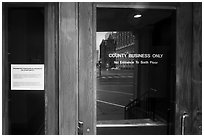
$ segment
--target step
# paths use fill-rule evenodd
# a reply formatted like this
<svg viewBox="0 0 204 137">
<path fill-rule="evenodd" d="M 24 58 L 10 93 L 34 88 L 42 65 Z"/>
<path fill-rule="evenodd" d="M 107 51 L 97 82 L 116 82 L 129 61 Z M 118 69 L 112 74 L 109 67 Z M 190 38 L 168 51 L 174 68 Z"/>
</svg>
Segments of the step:
<svg viewBox="0 0 204 137">
<path fill-rule="evenodd" d="M 100 135 L 165 135 L 167 132 L 167 128 L 166 123 L 158 121 L 153 121 L 150 119 L 135 119 L 133 120 L 114 120 L 98 121 L 97 124 L 97 134 Z"/>
</svg>

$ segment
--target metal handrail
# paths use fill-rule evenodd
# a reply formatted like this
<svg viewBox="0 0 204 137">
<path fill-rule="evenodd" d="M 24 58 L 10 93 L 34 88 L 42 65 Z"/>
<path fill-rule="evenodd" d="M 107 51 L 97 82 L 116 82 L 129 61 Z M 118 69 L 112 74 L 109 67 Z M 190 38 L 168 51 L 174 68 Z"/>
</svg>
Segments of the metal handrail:
<svg viewBox="0 0 204 137">
<path fill-rule="evenodd" d="M 127 110 L 136 106 L 140 103 L 141 100 L 145 100 L 143 99 L 145 98 L 147 102 L 146 103 L 146 110 L 147 116 L 152 116 L 154 120 L 154 112 L 151 111 L 149 107 L 149 103 L 148 100 L 150 92 L 151 91 L 157 92 L 158 90 L 151 88 L 149 89 L 151 90 L 148 90 L 140 96 L 139 100 L 138 98 L 137 98 L 132 101 L 125 106 L 125 119 L 127 117 L 126 114 L 127 111 L 129 111 Z"/>
<path fill-rule="evenodd" d="M 151 90 L 148 90 L 141 95 L 139 99 L 137 98 L 132 101 L 125 106 L 126 107 L 131 106 L 131 104 L 135 104 L 135 102 L 136 102 L 143 99 L 145 96 L 149 94 L 149 91 L 153 91 L 157 92 L 158 90 L 151 88 L 149 89 Z"/>
</svg>

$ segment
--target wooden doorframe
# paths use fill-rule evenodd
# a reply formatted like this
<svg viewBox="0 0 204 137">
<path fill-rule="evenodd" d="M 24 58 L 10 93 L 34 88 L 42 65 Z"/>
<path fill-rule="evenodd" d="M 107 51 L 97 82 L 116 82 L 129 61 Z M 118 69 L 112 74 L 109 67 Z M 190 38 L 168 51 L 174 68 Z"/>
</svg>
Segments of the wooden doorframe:
<svg viewBox="0 0 204 137">
<path fill-rule="evenodd" d="M 177 9 L 177 35 L 176 58 L 176 104 L 175 109 L 176 113 L 175 120 L 175 134 L 181 134 L 181 120 L 184 113 L 186 113 L 189 115 L 186 119 L 184 124 L 184 134 L 192 135 L 192 134 L 196 135 L 197 134 L 202 134 L 202 88 L 202 50 L 201 52 L 202 46 L 202 7 L 202 3 L 196 2 L 180 3 Z"/>
<path fill-rule="evenodd" d="M 45 8 L 45 134 L 48 135 L 54 135 L 59 134 L 59 83 L 59 34 L 59 3 L 46 3 Z"/>
<path fill-rule="evenodd" d="M 4 135 L 8 135 L 9 133 L 9 119 L 8 104 L 9 98 L 8 100 L 9 82 L 9 77 L 8 54 L 8 38 L 7 34 L 8 30 L 7 22 L 8 8 L 11 7 L 43 7 L 45 12 L 45 36 L 44 34 L 45 42 L 44 48 L 45 52 L 44 55 L 45 59 L 44 61 L 45 69 L 44 74 L 45 72 L 45 80 L 44 85 L 45 83 L 45 90 L 44 88 L 45 94 L 45 134 L 58 134 L 58 82 L 58 66 L 59 68 L 58 61 L 58 8 L 58 4 L 56 3 L 25 3 L 27 2 L 21 3 L 22 2 L 6 3 L 6 2 L 2 4 L 3 9 L 2 12 L 3 19 L 2 22 L 3 27 L 2 34 L 3 35 L 2 40 L 2 96 L 2 134 Z"/>
<path fill-rule="evenodd" d="M 176 38 L 176 79 L 175 108 L 175 134 L 179 135 L 180 133 L 181 135 L 181 119 L 184 113 L 189 113 L 187 114 L 191 116 L 191 94 L 192 96 L 191 87 L 191 75 L 192 71 L 191 69 L 192 49 L 193 45 L 192 44 L 192 36 L 193 38 L 192 31 L 192 3 L 180 3 L 179 7 L 177 9 L 177 15 Z M 191 117 L 189 117 L 185 119 L 187 121 L 185 125 L 186 134 L 190 134 L 191 128 Z"/>
<path fill-rule="evenodd" d="M 59 134 L 66 135 L 73 135 L 78 134 L 78 128 L 77 130 L 78 122 L 78 99 L 79 93 L 78 89 L 79 89 L 78 85 L 79 81 L 79 51 L 78 26 L 78 3 L 70 2 L 61 2 L 63 3 L 59 3 Z"/>
<path fill-rule="evenodd" d="M 79 17 L 78 15 L 79 23 L 79 120 L 83 122 L 83 134 L 88 135 L 96 134 L 96 66 L 96 45 L 96 40 L 95 42 L 96 34 L 96 18 L 93 17 L 96 13 L 96 9 L 94 8 L 94 4 L 89 2 L 85 3 L 81 2 L 80 4 L 79 2 Z"/>
<path fill-rule="evenodd" d="M 8 75 L 9 71 L 8 66 L 8 57 L 7 52 L 8 54 L 8 36 L 7 31 L 8 33 L 7 24 L 7 19 L 8 9 L 7 11 L 8 6 L 4 3 L 2 3 L 2 66 L 3 64 L 2 69 L 2 134 L 4 135 L 8 135 L 9 133 L 8 115 L 8 95 L 9 85 L 8 81 L 9 81 Z"/>
<path fill-rule="evenodd" d="M 96 83 L 95 76 L 96 71 L 95 64 L 95 48 L 95 27 L 95 20 L 93 17 L 93 13 L 95 13 L 93 6 L 93 3 L 89 2 L 83 3 L 77 3 L 63 2 L 59 4 L 59 62 L 59 134 L 66 134 L 72 135 L 80 133 L 81 134 L 96 134 L 96 119 L 95 88 L 96 88 L 95 83 Z M 78 133 L 78 123 L 79 121 L 83 122 L 83 129 L 82 127 Z"/>
<path fill-rule="evenodd" d="M 197 135 L 202 135 L 202 3 L 200 2 L 196 2 L 198 3 L 193 3 L 193 40 L 192 59 L 192 101 L 192 124 L 192 129 L 191 133 Z"/>
</svg>

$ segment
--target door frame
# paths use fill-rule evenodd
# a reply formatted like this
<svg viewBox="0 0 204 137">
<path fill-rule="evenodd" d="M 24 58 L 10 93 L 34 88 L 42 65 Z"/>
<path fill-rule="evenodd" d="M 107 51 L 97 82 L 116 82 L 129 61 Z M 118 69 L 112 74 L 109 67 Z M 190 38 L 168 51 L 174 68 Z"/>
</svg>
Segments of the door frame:
<svg viewBox="0 0 204 137">
<path fill-rule="evenodd" d="M 59 134 L 83 134 L 85 135 L 96 134 L 96 106 L 95 102 L 96 98 L 96 87 L 95 72 L 96 74 L 95 61 L 95 26 L 95 20 L 92 15 L 95 15 L 95 11 L 93 3 L 89 2 L 82 3 L 66 2 L 62 2 L 59 6 L 59 65 Z M 79 122 L 84 124 L 79 125 L 80 129 L 78 127 Z"/>
<path fill-rule="evenodd" d="M 78 113 L 79 81 L 79 48 L 78 15 L 78 3 L 70 2 L 63 2 L 59 3 L 59 134 L 62 135 L 70 135 L 78 134 Z"/>
</svg>

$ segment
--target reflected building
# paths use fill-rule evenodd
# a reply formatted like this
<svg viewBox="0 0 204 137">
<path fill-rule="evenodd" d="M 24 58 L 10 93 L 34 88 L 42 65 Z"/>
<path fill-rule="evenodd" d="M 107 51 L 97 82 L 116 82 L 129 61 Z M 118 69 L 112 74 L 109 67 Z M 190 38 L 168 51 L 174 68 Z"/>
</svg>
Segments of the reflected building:
<svg viewBox="0 0 204 137">
<path fill-rule="evenodd" d="M 109 56 L 108 55 L 115 52 L 116 46 L 115 40 L 111 37 L 106 38 L 108 39 L 102 40 L 102 41 L 100 45 L 100 56 L 101 64 L 101 68 L 104 69 L 114 68 L 115 67 L 114 60 L 115 62 L 115 58 L 109 58 Z"/>
<path fill-rule="evenodd" d="M 111 37 L 115 40 L 116 44 L 116 48 L 115 50 L 117 54 L 126 54 L 135 53 L 136 49 L 136 38 L 134 34 L 132 32 L 128 31 L 119 31 L 121 32 L 111 33 L 110 36 Z M 126 58 L 116 58 L 116 62 L 117 61 L 120 63 L 115 66 L 118 68 L 124 70 L 133 70 L 134 68 L 134 64 L 131 64 L 129 63 L 128 64 L 122 63 L 119 62 L 131 62 L 135 60 L 134 59 Z"/>
<path fill-rule="evenodd" d="M 134 64 L 127 63 L 121 63 L 124 62 L 133 62 L 134 60 L 135 59 L 125 58 L 109 58 L 108 54 L 113 53 L 122 54 L 126 54 L 135 53 L 136 49 L 136 41 L 137 41 L 135 36 L 132 32 L 128 31 L 122 31 L 118 32 L 107 32 L 107 34 L 105 36 L 105 40 L 102 40 L 101 44 L 100 45 L 100 57 L 102 64 L 101 64 L 103 69 L 106 68 L 111 68 L 115 67 L 122 70 L 133 70 L 134 68 Z M 119 64 L 114 64 L 114 60 L 115 61 L 119 62 Z"/>
</svg>

